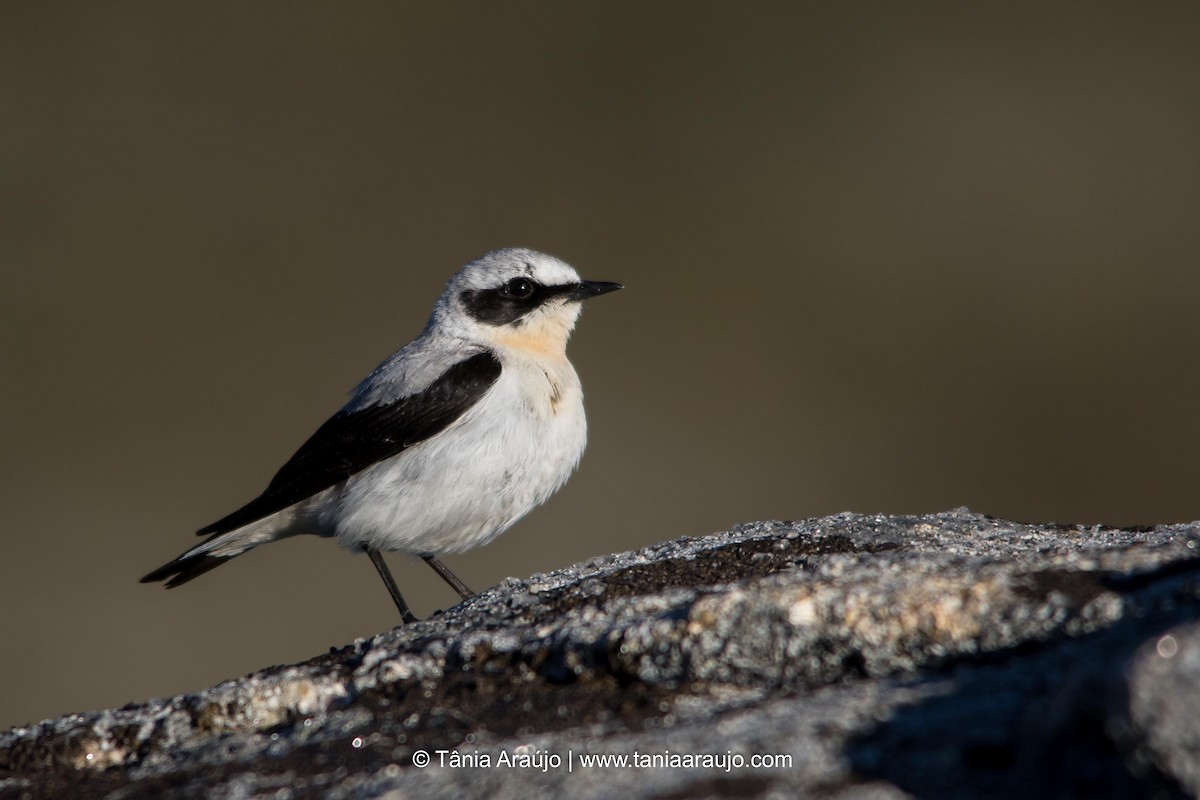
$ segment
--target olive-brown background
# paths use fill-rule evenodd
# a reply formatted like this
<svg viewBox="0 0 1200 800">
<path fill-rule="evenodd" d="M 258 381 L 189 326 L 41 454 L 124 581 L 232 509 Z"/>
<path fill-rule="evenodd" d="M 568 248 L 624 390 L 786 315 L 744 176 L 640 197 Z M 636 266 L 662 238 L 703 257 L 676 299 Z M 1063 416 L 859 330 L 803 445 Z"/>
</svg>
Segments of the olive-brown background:
<svg viewBox="0 0 1200 800">
<path fill-rule="evenodd" d="M 1200 274 L 1200 8 L 1194 4 L 927 4 L 433 3 L 353 4 L 6 4 L 0 16 L 0 209 L 3 543 L 0 559 L 0 726 L 198 688 L 270 664 L 298 660 L 394 625 L 397 616 L 367 560 L 311 538 L 259 550 L 175 592 L 135 580 L 193 543 L 191 532 L 249 499 L 370 368 L 418 332 L 450 272 L 489 248 L 521 244 L 561 255 L 589 278 L 624 281 L 628 289 L 590 304 L 570 348 L 587 391 L 593 441 L 579 473 L 560 494 L 491 546 L 446 561 L 476 588 L 606 553 L 748 520 L 859 512 L 929 512 L 959 505 L 1023 520 L 1143 523 L 1200 518 L 1200 334 L 1194 317 Z M 398 578 L 422 615 L 455 600 L 429 569 L 391 556 Z"/>
</svg>

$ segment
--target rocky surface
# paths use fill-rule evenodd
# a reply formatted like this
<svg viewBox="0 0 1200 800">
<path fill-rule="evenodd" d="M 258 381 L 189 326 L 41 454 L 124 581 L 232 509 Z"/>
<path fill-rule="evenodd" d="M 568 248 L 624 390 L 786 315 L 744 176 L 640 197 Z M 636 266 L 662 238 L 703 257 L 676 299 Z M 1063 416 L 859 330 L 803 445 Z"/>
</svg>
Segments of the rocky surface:
<svg viewBox="0 0 1200 800">
<path fill-rule="evenodd" d="M 569 795 L 575 798 L 793 797 L 1200 797 L 1200 524 L 1131 529 L 1019 524 L 959 511 L 923 517 L 838 516 L 800 522 L 753 523 L 713 536 L 669 542 L 520 581 L 512 579 L 430 620 L 390 631 L 297 665 L 273 668 L 190 695 L 53 720 L 0 734 L 0 797 L 483 797 L 495 799 Z M 627 762 L 587 763 L 598 754 Z"/>
</svg>

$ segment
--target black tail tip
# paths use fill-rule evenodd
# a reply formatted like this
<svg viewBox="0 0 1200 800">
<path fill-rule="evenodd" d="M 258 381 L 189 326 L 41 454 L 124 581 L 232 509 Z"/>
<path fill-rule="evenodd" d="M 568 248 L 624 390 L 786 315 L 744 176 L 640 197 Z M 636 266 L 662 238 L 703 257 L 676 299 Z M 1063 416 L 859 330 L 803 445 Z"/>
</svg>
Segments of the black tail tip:
<svg viewBox="0 0 1200 800">
<path fill-rule="evenodd" d="M 165 582 L 165 588 L 175 588 L 217 567 L 229 560 L 230 556 L 215 556 L 203 554 L 176 559 L 138 579 L 140 583 L 146 583 Z"/>
</svg>

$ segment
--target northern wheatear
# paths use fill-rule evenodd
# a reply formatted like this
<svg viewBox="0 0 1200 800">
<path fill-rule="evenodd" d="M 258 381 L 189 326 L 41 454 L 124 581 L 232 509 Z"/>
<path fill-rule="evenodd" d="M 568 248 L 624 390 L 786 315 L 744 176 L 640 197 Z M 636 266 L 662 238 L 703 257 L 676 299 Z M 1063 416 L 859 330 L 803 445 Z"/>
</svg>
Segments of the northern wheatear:
<svg viewBox="0 0 1200 800">
<path fill-rule="evenodd" d="M 167 588 L 178 586 L 262 544 L 303 533 L 336 538 L 345 547 L 367 552 L 406 622 L 414 620 L 379 551 L 400 551 L 420 556 L 465 599 L 472 592 L 437 559 L 437 554 L 460 552 L 489 542 L 560 488 L 577 465 L 586 444 L 586 424 L 580 382 L 564 350 L 581 310 L 580 301 L 622 288 L 618 283 L 584 281 L 562 260 L 528 249 L 501 249 L 470 262 L 451 278 L 422 334 L 378 366 L 355 390 L 350 401 L 314 433 L 279 471 L 259 497 L 197 533 L 210 538 L 142 578 L 142 582 L 166 581 Z"/>
</svg>

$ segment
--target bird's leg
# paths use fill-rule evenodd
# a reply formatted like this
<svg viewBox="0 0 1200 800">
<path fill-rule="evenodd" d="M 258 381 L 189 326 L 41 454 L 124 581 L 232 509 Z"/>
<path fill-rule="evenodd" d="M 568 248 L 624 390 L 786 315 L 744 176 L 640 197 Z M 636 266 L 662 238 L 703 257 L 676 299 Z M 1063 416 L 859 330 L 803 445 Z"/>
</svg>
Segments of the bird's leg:
<svg viewBox="0 0 1200 800">
<path fill-rule="evenodd" d="M 421 558 L 443 578 L 460 596 L 464 600 L 470 599 L 475 593 L 473 592 L 433 554 L 422 554 Z"/>
<path fill-rule="evenodd" d="M 409 623 L 418 621 L 403 598 L 380 552 L 364 545 L 363 549 L 369 557 L 376 568 L 394 602 L 401 614 L 403 623 Z"/>
</svg>

